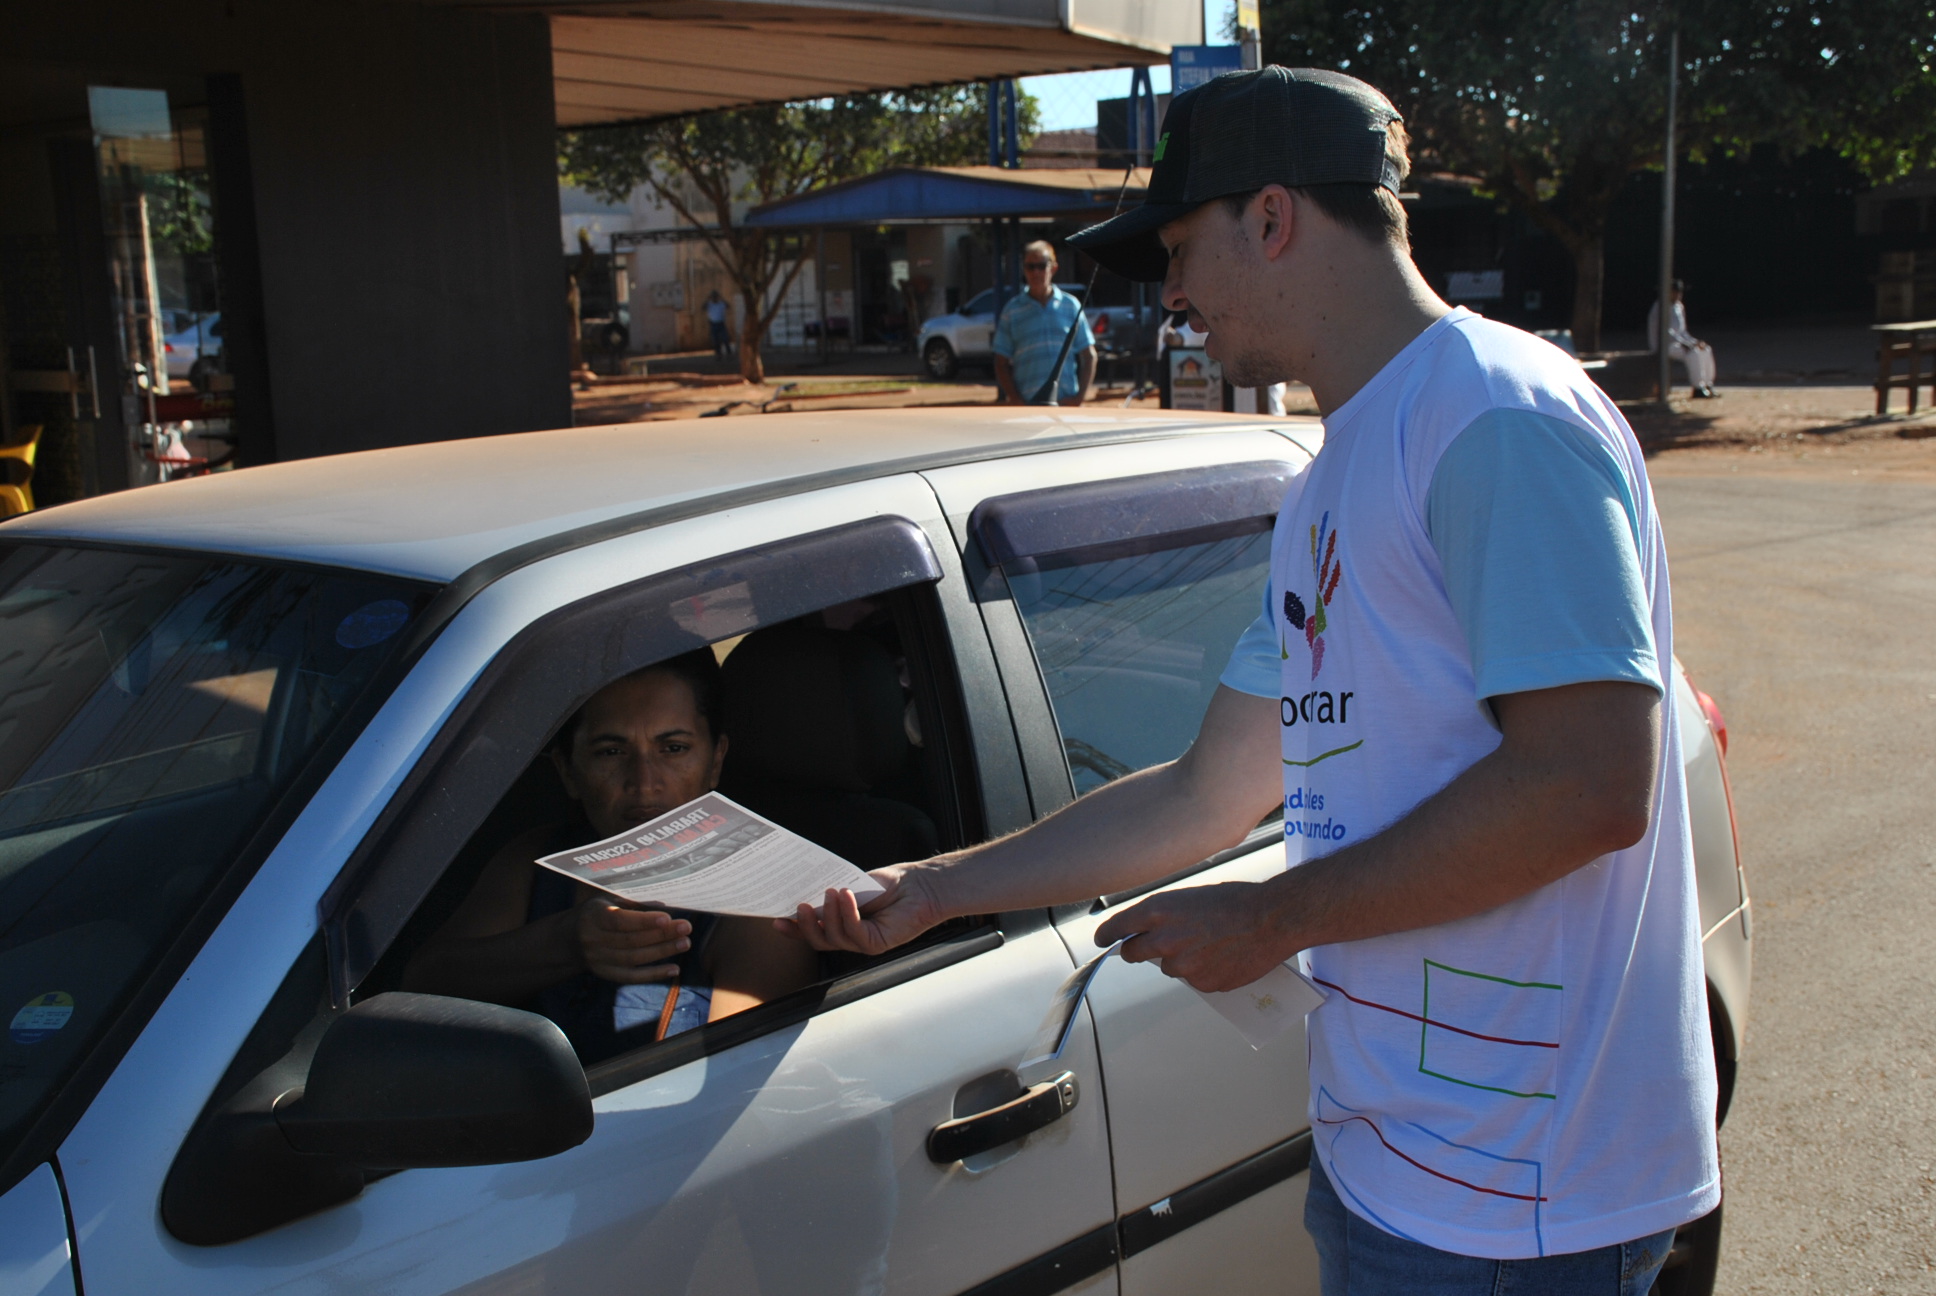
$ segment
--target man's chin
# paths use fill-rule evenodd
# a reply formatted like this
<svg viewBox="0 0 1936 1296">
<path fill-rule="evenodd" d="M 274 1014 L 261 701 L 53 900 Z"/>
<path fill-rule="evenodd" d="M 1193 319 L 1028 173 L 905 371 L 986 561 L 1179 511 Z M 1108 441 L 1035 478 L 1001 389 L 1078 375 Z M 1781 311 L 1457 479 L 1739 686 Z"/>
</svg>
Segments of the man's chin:
<svg viewBox="0 0 1936 1296">
<path fill-rule="evenodd" d="M 1238 363 L 1226 363 L 1223 369 L 1225 381 L 1232 387 L 1249 389 L 1268 387 L 1288 380 L 1280 376 L 1265 376 L 1272 371 L 1256 366 L 1248 366 Z"/>
</svg>

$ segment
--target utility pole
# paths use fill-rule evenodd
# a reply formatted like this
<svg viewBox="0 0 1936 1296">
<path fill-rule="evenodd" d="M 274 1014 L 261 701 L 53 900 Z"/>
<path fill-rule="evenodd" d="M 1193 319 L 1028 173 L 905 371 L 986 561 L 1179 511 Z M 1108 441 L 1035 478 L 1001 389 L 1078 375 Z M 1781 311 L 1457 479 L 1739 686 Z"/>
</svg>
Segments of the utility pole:
<svg viewBox="0 0 1936 1296">
<path fill-rule="evenodd" d="M 1013 79 L 986 82 L 987 126 L 990 166 L 1011 169 L 1019 168 L 1019 128 L 1016 91 Z M 1014 242 L 1015 278 L 1018 283 L 1023 279 L 1020 269 L 1020 218 L 1004 218 L 997 216 L 991 221 L 994 255 L 997 314 L 1011 296 L 1009 269 L 1009 242 Z"/>
<path fill-rule="evenodd" d="M 1235 21 L 1238 39 L 1242 52 L 1242 67 L 1246 70 L 1255 70 L 1261 68 L 1261 31 L 1258 0 L 1235 0 Z"/>
<path fill-rule="evenodd" d="M 1669 69 L 1660 243 L 1660 265 L 1657 307 L 1657 343 L 1660 405 L 1664 408 L 1670 407 L 1671 369 L 1669 350 L 1669 329 L 1671 321 L 1671 288 L 1673 283 L 1677 133 L 1678 33 L 1677 28 L 1669 33 Z"/>
</svg>

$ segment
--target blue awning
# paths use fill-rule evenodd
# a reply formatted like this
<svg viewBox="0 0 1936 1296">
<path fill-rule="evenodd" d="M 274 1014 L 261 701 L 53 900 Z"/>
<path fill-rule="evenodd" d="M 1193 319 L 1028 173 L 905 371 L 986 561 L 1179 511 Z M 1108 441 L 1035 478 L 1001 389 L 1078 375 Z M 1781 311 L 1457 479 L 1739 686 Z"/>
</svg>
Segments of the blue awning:
<svg viewBox="0 0 1936 1296">
<path fill-rule="evenodd" d="M 1066 216 L 1105 219 L 1115 210 L 1119 195 L 1126 204 L 1141 201 L 1148 178 L 1147 169 L 1137 169 L 1124 189 L 1124 172 L 1098 169 L 1011 169 L 984 167 L 896 168 L 755 208 L 742 221 L 749 226 L 792 228 L 953 220 L 968 221 L 1027 216 Z"/>
</svg>

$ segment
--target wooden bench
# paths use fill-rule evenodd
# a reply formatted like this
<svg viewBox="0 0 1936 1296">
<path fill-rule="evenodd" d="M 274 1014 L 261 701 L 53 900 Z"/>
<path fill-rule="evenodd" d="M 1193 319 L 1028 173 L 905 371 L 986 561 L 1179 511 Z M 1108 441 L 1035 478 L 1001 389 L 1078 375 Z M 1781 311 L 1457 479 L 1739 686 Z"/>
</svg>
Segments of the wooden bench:
<svg viewBox="0 0 1936 1296">
<path fill-rule="evenodd" d="M 1936 319 L 1872 325 L 1872 330 L 1878 334 L 1876 391 L 1878 415 L 1887 413 L 1891 389 L 1907 387 L 1909 413 L 1916 413 L 1919 401 L 1919 387 L 1925 384 L 1931 386 L 1931 404 L 1936 407 Z M 1907 359 L 1907 373 L 1898 374 L 1896 370 L 1898 361 Z M 1925 370 L 1924 357 L 1931 357 L 1931 364 Z"/>
</svg>

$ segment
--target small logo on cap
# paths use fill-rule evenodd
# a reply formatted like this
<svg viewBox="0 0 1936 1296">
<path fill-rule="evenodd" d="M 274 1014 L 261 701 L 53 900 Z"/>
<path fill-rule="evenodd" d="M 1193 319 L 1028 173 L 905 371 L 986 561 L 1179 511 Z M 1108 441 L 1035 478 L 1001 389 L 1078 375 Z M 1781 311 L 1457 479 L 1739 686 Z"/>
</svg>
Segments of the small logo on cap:
<svg viewBox="0 0 1936 1296">
<path fill-rule="evenodd" d="M 1152 155 L 1152 162 L 1162 162 L 1168 141 L 1170 134 L 1166 132 L 1159 137 Z"/>
</svg>

